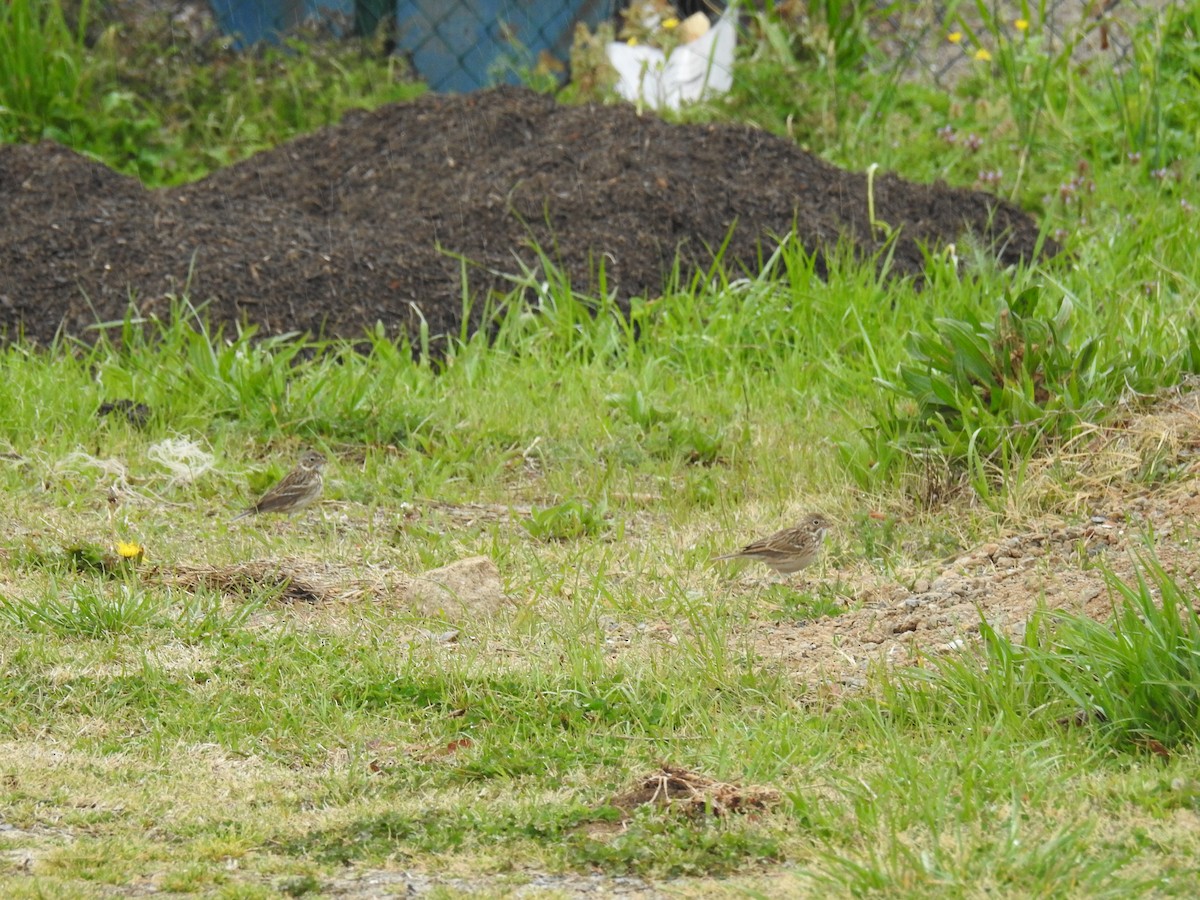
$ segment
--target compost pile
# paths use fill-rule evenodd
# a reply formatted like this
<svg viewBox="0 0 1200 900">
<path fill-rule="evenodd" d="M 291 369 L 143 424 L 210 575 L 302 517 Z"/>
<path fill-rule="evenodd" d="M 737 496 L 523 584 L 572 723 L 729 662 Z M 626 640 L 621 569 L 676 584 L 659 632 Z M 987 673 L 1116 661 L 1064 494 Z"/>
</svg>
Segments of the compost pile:
<svg viewBox="0 0 1200 900">
<path fill-rule="evenodd" d="M 317 336 L 357 338 L 381 322 L 390 334 L 413 331 L 423 319 L 433 334 L 457 334 L 464 308 L 464 275 L 476 311 L 493 292 L 510 292 L 514 277 L 544 278 L 541 253 L 585 295 L 603 288 L 621 301 L 659 295 L 678 258 L 684 279 L 707 268 L 733 229 L 724 257 L 725 270 L 751 272 L 791 228 L 807 249 L 820 252 L 844 238 L 865 255 L 880 246 L 867 218 L 867 176 L 831 166 L 783 139 L 748 127 L 729 125 L 672 125 L 623 105 L 570 107 L 520 88 L 500 88 L 465 96 L 426 96 L 414 102 L 351 114 L 338 124 L 253 157 L 187 186 L 153 190 L 54 143 L 0 148 L 0 330 L 46 343 L 59 331 L 87 338 L 98 322 L 121 320 L 133 300 L 142 315 L 165 317 L 175 297 L 185 295 L 215 323 L 255 323 L 265 334 L 301 331 Z M 924 260 L 920 245 L 939 245 L 973 234 L 1005 264 L 1033 258 L 1038 228 L 1021 210 L 988 194 L 880 176 L 874 183 L 875 217 L 899 232 L 890 272 L 918 276 Z"/>
</svg>

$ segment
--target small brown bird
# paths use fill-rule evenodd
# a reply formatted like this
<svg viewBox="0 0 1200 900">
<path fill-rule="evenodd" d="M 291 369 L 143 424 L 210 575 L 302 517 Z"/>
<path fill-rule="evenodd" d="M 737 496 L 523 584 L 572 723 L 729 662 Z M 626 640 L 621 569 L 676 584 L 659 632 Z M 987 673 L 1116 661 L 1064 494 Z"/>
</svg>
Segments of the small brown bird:
<svg viewBox="0 0 1200 900">
<path fill-rule="evenodd" d="M 292 514 L 309 506 L 317 500 L 321 493 L 323 485 L 321 469 L 327 462 L 326 457 L 318 452 L 309 450 L 302 454 L 297 466 L 271 488 L 253 505 L 234 517 L 233 521 L 254 514 L 272 512 Z"/>
<path fill-rule="evenodd" d="M 812 564 L 819 555 L 825 535 L 832 527 L 831 522 L 822 515 L 813 513 L 807 516 L 797 526 L 783 529 L 765 538 L 752 542 L 736 552 L 715 557 L 713 560 L 748 559 L 760 561 L 782 575 L 790 575 Z"/>
</svg>

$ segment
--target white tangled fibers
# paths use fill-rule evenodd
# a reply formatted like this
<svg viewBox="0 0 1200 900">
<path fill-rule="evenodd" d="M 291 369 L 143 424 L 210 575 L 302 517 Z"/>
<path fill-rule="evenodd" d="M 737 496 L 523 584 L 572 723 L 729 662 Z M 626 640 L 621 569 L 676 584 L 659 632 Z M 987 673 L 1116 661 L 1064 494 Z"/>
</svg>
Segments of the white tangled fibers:
<svg viewBox="0 0 1200 900">
<path fill-rule="evenodd" d="M 169 486 L 191 483 L 211 470 L 215 464 L 215 457 L 194 441 L 181 438 L 169 438 L 152 445 L 147 452 L 147 457 L 170 472 Z"/>
</svg>

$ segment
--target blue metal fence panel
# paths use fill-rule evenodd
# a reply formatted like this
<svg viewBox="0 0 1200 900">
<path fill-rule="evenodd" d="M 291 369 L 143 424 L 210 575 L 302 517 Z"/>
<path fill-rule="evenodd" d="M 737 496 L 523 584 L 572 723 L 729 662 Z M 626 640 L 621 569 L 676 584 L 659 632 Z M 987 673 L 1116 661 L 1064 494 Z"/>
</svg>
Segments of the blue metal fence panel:
<svg viewBox="0 0 1200 900">
<path fill-rule="evenodd" d="M 433 90 L 463 92 L 479 89 L 500 80 L 516 82 L 518 65 L 534 66 L 540 53 L 545 51 L 564 61 L 568 58 L 576 22 L 584 22 L 592 28 L 614 15 L 616 0 L 410 0 L 396 0 L 396 46 L 411 59 L 415 69 Z"/>
<path fill-rule="evenodd" d="M 210 0 L 212 11 L 222 32 L 238 36 L 237 46 L 246 47 L 264 40 L 277 43 L 283 35 L 306 21 L 317 21 L 333 25 L 336 31 L 349 31 L 346 25 L 354 22 L 354 0 Z"/>
<path fill-rule="evenodd" d="M 619 0 L 395 0 L 396 49 L 410 59 L 418 75 L 436 91 L 468 92 L 500 81 L 517 82 L 517 68 L 535 66 L 542 51 L 566 63 L 577 21 L 593 27 L 613 17 Z M 223 32 L 238 35 L 237 46 L 245 47 L 264 40 L 274 42 L 301 23 L 315 20 L 329 26 L 336 33 L 350 34 L 354 26 L 355 0 L 210 0 L 214 14 Z"/>
</svg>

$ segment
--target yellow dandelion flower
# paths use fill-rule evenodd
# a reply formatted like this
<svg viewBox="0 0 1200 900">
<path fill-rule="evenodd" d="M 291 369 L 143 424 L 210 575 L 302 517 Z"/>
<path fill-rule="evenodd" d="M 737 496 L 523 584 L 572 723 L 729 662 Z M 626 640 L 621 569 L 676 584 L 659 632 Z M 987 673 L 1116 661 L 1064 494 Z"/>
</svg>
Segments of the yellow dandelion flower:
<svg viewBox="0 0 1200 900">
<path fill-rule="evenodd" d="M 1029 26 L 1029 22 L 1025 19 L 1019 18 L 1014 21 L 1014 26 L 1018 31 L 1025 32 Z"/>
<path fill-rule="evenodd" d="M 126 560 L 140 560 L 144 555 L 144 547 L 135 542 L 118 541 L 116 547 L 116 551 L 119 557 Z"/>
<path fill-rule="evenodd" d="M 629 37 L 626 42 L 628 46 L 632 47 L 636 47 L 638 44 L 638 39 L 635 37 Z"/>
<path fill-rule="evenodd" d="M 974 52 L 973 57 L 976 61 L 985 62 L 991 61 L 992 57 L 989 51 L 983 48 L 979 48 Z"/>
<path fill-rule="evenodd" d="M 679 20 L 674 17 L 670 17 L 662 21 L 662 29 L 669 30 L 676 28 L 679 24 Z"/>
<path fill-rule="evenodd" d="M 947 39 L 950 43 L 957 44 L 961 43 L 963 36 L 962 32 L 958 31 L 954 31 L 947 34 Z"/>
</svg>

